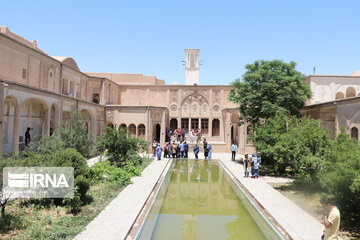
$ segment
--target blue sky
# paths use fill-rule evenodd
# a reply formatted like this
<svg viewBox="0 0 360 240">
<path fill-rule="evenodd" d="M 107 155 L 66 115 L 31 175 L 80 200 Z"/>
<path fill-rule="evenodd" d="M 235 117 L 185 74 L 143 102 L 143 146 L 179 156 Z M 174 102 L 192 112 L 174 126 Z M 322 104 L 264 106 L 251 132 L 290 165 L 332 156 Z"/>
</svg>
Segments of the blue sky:
<svg viewBox="0 0 360 240">
<path fill-rule="evenodd" d="M 316 67 L 316 73 L 326 75 L 349 75 L 360 68 L 360 1 L 304 0 L 300 1 L 276 0 L 250 1 L 175 0 L 159 1 L 155 0 L 141 1 L 136 0 L 102 1 L 83 0 L 61 1 L 27 1 L 5 0 L 1 3 L 0 25 L 6 25 L 15 33 L 29 40 L 38 40 L 38 46 L 52 56 L 70 56 L 74 58 L 82 71 L 99 72 L 140 73 L 147 75 L 154 75 L 170 84 L 176 81 L 183 84 L 185 80 L 185 70 L 181 63 L 184 58 L 184 48 L 200 48 L 200 54 L 203 64 L 200 70 L 200 84 L 228 84 L 243 74 L 245 65 L 260 59 L 268 60 L 275 59 L 298 62 L 297 69 L 307 75 L 312 74 L 313 67 Z"/>
</svg>

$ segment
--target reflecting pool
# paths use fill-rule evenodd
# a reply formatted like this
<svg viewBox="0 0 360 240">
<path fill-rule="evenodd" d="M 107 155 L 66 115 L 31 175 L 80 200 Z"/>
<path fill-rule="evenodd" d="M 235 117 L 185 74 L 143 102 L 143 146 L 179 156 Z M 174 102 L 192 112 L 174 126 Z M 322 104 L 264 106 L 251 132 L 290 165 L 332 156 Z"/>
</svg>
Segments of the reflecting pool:
<svg viewBox="0 0 360 240">
<path fill-rule="evenodd" d="M 138 235 L 137 239 L 172 240 L 215 240 L 230 239 L 243 240 L 281 239 L 255 209 L 233 181 L 216 160 L 176 160 L 171 167 L 157 196 L 142 228 Z"/>
</svg>

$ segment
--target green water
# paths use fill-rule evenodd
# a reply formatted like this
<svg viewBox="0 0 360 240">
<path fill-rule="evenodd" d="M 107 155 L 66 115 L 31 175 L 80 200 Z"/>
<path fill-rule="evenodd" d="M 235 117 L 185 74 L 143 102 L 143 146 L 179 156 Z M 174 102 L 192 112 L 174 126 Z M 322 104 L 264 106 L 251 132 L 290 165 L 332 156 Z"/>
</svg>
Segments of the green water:
<svg viewBox="0 0 360 240">
<path fill-rule="evenodd" d="M 167 187 L 155 202 L 152 211 L 149 215 L 143 231 L 138 239 L 169 240 L 220 240 L 224 239 L 251 240 L 274 239 L 265 236 L 259 226 L 252 217 L 246 207 L 244 201 L 240 200 L 239 195 L 235 193 L 229 182 L 229 178 L 218 165 L 216 161 L 192 160 L 177 160 L 174 167 Z"/>
</svg>

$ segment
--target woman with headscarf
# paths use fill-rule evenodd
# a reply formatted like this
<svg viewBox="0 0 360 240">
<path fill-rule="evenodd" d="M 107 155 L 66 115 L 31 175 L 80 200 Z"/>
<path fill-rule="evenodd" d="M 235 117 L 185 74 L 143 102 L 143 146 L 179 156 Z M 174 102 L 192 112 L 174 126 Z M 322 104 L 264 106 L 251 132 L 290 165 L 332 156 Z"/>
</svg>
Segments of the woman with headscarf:
<svg viewBox="0 0 360 240">
<path fill-rule="evenodd" d="M 156 153 L 158 160 L 161 160 L 162 150 L 160 144 L 158 144 L 156 148 Z"/>
</svg>

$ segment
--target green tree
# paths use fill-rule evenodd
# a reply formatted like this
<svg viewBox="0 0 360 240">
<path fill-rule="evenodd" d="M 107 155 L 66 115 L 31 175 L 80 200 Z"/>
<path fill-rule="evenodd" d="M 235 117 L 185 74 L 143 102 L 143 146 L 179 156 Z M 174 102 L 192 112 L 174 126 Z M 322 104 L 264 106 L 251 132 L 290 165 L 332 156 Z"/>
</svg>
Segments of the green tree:
<svg viewBox="0 0 360 240">
<path fill-rule="evenodd" d="M 320 183 L 327 193 L 333 195 L 337 200 L 342 209 L 343 210 L 352 213 L 360 214 L 360 148 L 359 144 L 356 140 L 352 139 L 342 130 L 325 153 L 325 164 L 323 168 L 319 173 Z"/>
<path fill-rule="evenodd" d="M 109 161 L 113 164 L 120 167 L 124 166 L 128 160 L 140 150 L 143 150 L 147 145 L 144 141 L 131 136 L 125 131 L 119 127 L 107 127 L 105 131 L 102 135 L 98 137 L 97 143 L 100 150 L 103 151 L 105 150 L 105 154 L 109 157 Z"/>
<path fill-rule="evenodd" d="M 323 157 L 327 148 L 330 144 L 329 132 L 321 126 L 320 121 L 314 120 L 307 118 L 286 117 L 280 114 L 268 120 L 266 124 L 261 125 L 256 128 L 256 133 L 253 137 L 257 150 L 261 152 L 261 156 L 276 169 L 280 172 L 284 172 L 286 166 L 292 166 L 299 175 L 299 181 L 316 181 L 318 170 L 322 167 Z"/>
<path fill-rule="evenodd" d="M 245 66 L 247 70 L 243 76 L 243 80 L 237 79 L 232 84 L 234 88 L 229 95 L 230 100 L 239 104 L 240 116 L 240 123 L 248 122 L 257 125 L 261 119 L 267 119 L 275 116 L 278 112 L 287 115 L 299 116 L 299 110 L 304 104 L 307 99 L 311 96 L 311 92 L 309 86 L 304 83 L 305 76 L 295 69 L 297 63 L 293 62 L 288 63 L 278 60 L 267 61 L 261 60 Z"/>
</svg>

